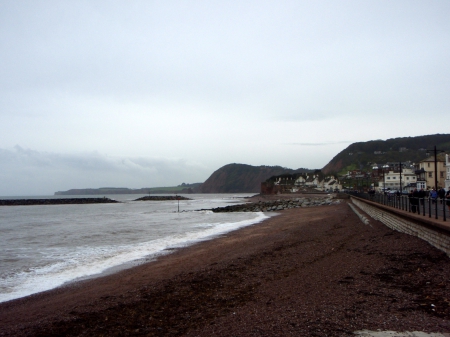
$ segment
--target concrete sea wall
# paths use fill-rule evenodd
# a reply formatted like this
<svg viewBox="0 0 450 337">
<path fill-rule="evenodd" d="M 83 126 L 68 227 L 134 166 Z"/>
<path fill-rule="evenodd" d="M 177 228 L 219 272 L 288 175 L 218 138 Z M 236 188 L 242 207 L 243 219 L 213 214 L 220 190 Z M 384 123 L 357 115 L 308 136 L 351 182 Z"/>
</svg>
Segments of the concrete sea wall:
<svg viewBox="0 0 450 337">
<path fill-rule="evenodd" d="M 433 246 L 442 251 L 444 251 L 450 258 L 450 223 L 448 229 L 446 226 L 439 223 L 434 224 L 429 221 L 422 220 L 419 218 L 415 219 L 407 217 L 403 213 L 394 211 L 395 209 L 387 211 L 386 209 L 367 202 L 363 200 L 352 197 L 350 201 L 372 218 L 381 222 L 390 228 L 397 231 L 418 237 L 426 241 Z"/>
</svg>

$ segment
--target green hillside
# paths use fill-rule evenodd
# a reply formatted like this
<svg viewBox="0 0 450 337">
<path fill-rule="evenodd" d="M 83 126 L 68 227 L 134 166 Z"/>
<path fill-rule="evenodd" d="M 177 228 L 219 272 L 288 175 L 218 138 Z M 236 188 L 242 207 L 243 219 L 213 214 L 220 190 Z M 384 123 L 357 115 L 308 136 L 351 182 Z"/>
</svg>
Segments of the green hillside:
<svg viewBox="0 0 450 337">
<path fill-rule="evenodd" d="M 360 169 L 365 170 L 370 170 L 374 163 L 399 162 L 404 162 L 409 161 L 416 163 L 428 157 L 427 150 L 433 150 L 435 145 L 440 150 L 450 153 L 450 134 L 436 134 L 432 135 L 413 137 L 396 138 L 385 140 L 378 140 L 354 143 L 349 146 L 334 157 L 321 171 L 325 174 L 343 174 L 350 170 Z"/>
</svg>

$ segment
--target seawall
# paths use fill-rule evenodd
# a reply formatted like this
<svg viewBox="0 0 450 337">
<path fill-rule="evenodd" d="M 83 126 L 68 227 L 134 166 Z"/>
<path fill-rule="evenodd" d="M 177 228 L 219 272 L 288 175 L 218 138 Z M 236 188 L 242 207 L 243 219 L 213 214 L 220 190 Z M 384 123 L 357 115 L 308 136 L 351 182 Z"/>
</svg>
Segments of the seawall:
<svg viewBox="0 0 450 337">
<path fill-rule="evenodd" d="M 438 249 L 444 252 L 450 257 L 450 224 L 447 222 L 421 216 L 387 206 L 381 205 L 367 200 L 352 196 L 351 199 L 352 203 L 374 219 L 381 222 L 393 230 L 415 236 L 424 240 Z"/>
</svg>

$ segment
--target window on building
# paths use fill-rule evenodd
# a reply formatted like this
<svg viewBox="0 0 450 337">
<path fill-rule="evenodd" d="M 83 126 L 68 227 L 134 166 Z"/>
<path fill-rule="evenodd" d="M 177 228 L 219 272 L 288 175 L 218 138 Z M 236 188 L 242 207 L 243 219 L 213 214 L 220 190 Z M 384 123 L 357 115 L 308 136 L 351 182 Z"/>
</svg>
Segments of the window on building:
<svg viewBox="0 0 450 337">
<path fill-rule="evenodd" d="M 440 173 L 440 177 L 443 178 L 445 177 L 444 173 L 446 173 L 441 171 Z"/>
<path fill-rule="evenodd" d="M 409 180 L 409 177 L 407 177 L 406 180 Z"/>
<path fill-rule="evenodd" d="M 432 172 L 428 172 L 428 177 L 431 178 L 432 178 L 433 175 Z"/>
</svg>

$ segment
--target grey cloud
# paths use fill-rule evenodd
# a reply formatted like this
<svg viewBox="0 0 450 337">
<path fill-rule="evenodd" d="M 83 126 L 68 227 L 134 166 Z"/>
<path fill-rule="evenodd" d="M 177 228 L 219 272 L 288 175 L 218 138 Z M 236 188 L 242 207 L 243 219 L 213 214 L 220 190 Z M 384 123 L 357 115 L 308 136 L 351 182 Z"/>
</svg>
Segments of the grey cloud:
<svg viewBox="0 0 450 337">
<path fill-rule="evenodd" d="M 3 173 L 0 178 L 0 195 L 17 195 L 50 194 L 56 191 L 74 188 L 96 188 L 104 186 L 110 186 L 136 188 L 154 186 L 166 186 L 177 185 L 183 182 L 202 182 L 207 178 L 208 170 L 202 165 L 188 162 L 182 159 L 134 158 L 109 157 L 96 152 L 77 154 L 66 154 L 41 152 L 17 146 L 13 149 L 0 149 L 0 169 Z"/>
<path fill-rule="evenodd" d="M 203 180 L 221 165 L 239 161 L 254 165 L 265 164 L 293 167 L 320 167 L 349 139 L 359 141 L 448 132 L 446 123 L 435 123 L 446 120 L 449 106 L 450 50 L 449 0 L 347 1 L 264 1 L 224 2 L 200 0 L 194 2 L 172 1 L 56 1 L 17 1 L 0 1 L 0 47 L 2 54 L 0 65 L 0 146 L 11 150 L 0 150 L 1 167 L 7 170 L 8 178 L 2 180 L 3 195 L 13 185 L 27 191 L 39 182 L 46 192 L 79 186 L 120 185 L 135 187 Z M 14 149 L 15 143 L 24 147 Z"/>
</svg>

